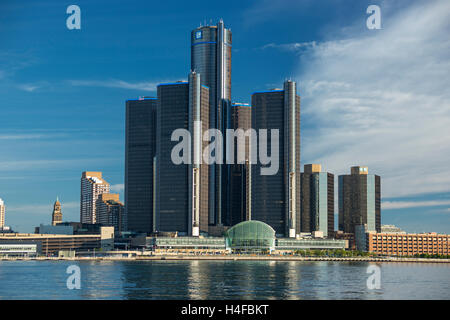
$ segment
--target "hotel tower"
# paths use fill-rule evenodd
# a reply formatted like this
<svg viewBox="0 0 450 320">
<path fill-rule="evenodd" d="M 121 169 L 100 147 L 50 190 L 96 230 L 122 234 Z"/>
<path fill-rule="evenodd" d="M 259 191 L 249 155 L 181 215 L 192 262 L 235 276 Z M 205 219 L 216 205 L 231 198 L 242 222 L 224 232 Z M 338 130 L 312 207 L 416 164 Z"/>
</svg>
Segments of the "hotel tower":
<svg viewBox="0 0 450 320">
<path fill-rule="evenodd" d="M 266 223 L 273 227 L 277 235 L 291 238 L 300 233 L 300 192 L 301 188 L 300 181 L 300 98 L 296 91 L 296 83 L 289 80 L 284 82 L 284 88 L 252 93 L 252 126 L 257 132 L 261 129 L 279 129 L 279 171 L 273 175 L 261 175 L 260 170 L 262 166 L 259 160 L 257 164 L 252 164 L 251 183 L 251 216 L 252 220 L 258 220 Z M 268 132 L 267 148 L 271 151 L 271 140 Z"/>
<path fill-rule="evenodd" d="M 231 60 L 232 34 L 230 29 L 225 28 L 224 23 L 221 19 L 216 25 L 212 26 L 208 25 L 198 27 L 191 32 L 191 70 L 200 75 L 201 83 L 209 88 L 210 100 L 210 110 L 209 116 L 210 128 L 216 128 L 223 132 L 228 126 L 225 115 L 230 107 L 231 95 Z M 209 173 L 209 182 L 210 186 L 209 193 L 209 223 L 221 225 L 224 220 L 222 216 L 223 212 L 222 207 L 227 200 L 223 198 L 222 186 L 227 183 L 223 180 L 227 167 L 220 165 L 211 165 Z"/>
</svg>

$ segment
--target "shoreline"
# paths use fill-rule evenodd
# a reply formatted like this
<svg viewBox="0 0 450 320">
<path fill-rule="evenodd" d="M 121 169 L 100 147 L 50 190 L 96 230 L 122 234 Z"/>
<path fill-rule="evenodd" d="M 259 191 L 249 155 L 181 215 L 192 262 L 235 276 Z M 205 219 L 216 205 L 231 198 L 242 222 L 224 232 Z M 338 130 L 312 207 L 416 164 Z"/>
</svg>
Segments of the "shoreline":
<svg viewBox="0 0 450 320">
<path fill-rule="evenodd" d="M 118 257 L 117 256 L 103 257 L 16 257 L 0 258 L 0 261 L 183 261 L 241 261 L 302 261 L 309 262 L 313 261 L 346 262 L 389 262 L 400 263 L 404 262 L 409 263 L 450 263 L 450 259 L 416 258 L 398 258 L 394 257 L 390 258 L 378 258 L 356 257 L 307 257 L 285 256 L 205 256 L 183 255 L 152 255 L 150 256 Z"/>
</svg>

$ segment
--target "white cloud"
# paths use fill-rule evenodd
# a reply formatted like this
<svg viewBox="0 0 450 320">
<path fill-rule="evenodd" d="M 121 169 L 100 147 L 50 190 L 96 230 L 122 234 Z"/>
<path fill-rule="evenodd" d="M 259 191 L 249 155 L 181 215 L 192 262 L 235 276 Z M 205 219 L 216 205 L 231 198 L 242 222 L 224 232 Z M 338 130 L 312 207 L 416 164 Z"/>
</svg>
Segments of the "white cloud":
<svg viewBox="0 0 450 320">
<path fill-rule="evenodd" d="M 398 209 L 413 208 L 422 207 L 443 206 L 450 205 L 450 200 L 432 200 L 428 201 L 383 201 L 382 204 L 382 209 Z"/>
<path fill-rule="evenodd" d="M 23 140 L 34 139 L 49 138 L 53 137 L 51 135 L 43 134 L 0 134 L 0 140 Z"/>
<path fill-rule="evenodd" d="M 39 85 L 29 84 L 23 84 L 18 86 L 19 88 L 20 89 L 28 92 L 32 92 L 36 90 L 41 87 Z"/>
<path fill-rule="evenodd" d="M 105 87 L 127 89 L 144 91 L 148 91 L 152 92 L 156 91 L 156 87 L 161 83 L 168 82 L 175 82 L 173 81 L 169 81 L 147 82 L 141 82 L 133 83 L 121 80 L 116 80 L 112 79 L 113 80 L 69 80 L 69 83 L 74 86 L 80 86 L 101 87 Z"/>
<path fill-rule="evenodd" d="M 305 49 L 310 49 L 315 47 L 316 43 L 315 41 L 310 41 L 312 42 L 291 43 L 282 44 L 270 43 L 263 46 L 259 49 L 267 49 L 271 48 L 284 50 L 289 51 L 297 51 Z"/>
<path fill-rule="evenodd" d="M 316 44 L 305 49 L 301 56 L 301 70 L 297 78 L 302 99 L 302 121 L 311 127 L 303 130 L 302 157 L 306 162 L 323 163 L 327 170 L 339 174 L 348 173 L 351 165 L 368 165 L 371 172 L 382 176 L 382 197 L 392 197 L 425 193 L 450 191 L 450 92 L 448 87 L 450 79 L 450 1 L 438 1 L 416 2 L 408 8 L 391 13 L 383 11 L 383 29 L 359 31 L 361 26 L 345 30 L 345 40 L 334 40 Z"/>
<path fill-rule="evenodd" d="M 124 184 L 115 184 L 110 186 L 110 190 L 113 192 L 119 193 L 124 191 Z"/>
</svg>

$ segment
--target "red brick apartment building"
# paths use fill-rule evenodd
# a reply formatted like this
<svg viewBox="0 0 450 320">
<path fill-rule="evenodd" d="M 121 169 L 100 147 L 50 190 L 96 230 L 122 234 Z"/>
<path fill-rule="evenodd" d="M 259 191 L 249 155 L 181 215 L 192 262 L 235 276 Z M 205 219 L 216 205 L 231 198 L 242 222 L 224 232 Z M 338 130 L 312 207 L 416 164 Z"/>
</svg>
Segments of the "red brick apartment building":
<svg viewBox="0 0 450 320">
<path fill-rule="evenodd" d="M 448 255 L 449 251 L 450 235 L 443 235 L 435 233 L 419 234 L 382 233 L 367 233 L 367 251 L 379 254 L 397 255 L 402 256 L 407 255 L 409 256 L 417 254 L 433 254 Z"/>
</svg>

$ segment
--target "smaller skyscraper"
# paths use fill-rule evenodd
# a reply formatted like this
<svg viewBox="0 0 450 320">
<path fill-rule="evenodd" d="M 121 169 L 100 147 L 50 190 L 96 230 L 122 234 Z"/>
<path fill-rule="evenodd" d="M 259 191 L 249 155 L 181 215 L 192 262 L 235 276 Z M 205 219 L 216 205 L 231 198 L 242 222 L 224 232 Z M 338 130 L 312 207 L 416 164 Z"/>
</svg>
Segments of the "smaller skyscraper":
<svg viewBox="0 0 450 320">
<path fill-rule="evenodd" d="M 355 226 L 364 224 L 367 232 L 372 231 L 381 232 L 381 196 L 380 175 L 368 175 L 368 168 L 363 166 L 355 166 L 351 168 L 351 175 L 339 175 L 339 229 L 345 233 L 355 233 Z"/>
<path fill-rule="evenodd" d="M 58 198 L 57 198 L 54 204 L 52 215 L 52 225 L 54 226 L 62 222 L 62 216 L 61 203 L 60 203 Z"/>
<path fill-rule="evenodd" d="M 301 175 L 301 228 L 302 232 L 310 232 L 319 231 L 323 232 L 324 237 L 332 237 L 334 233 L 334 175 L 327 172 L 322 172 L 320 164 L 306 164 L 304 167 L 304 171 Z"/>
<path fill-rule="evenodd" d="M 208 197 L 209 191 L 209 165 L 202 161 L 202 152 L 208 145 L 208 141 L 202 141 L 203 133 L 209 129 L 209 88 L 201 84 L 199 74 L 192 71 L 189 75 L 189 82 L 181 82 L 161 84 L 157 87 L 158 98 L 156 142 L 157 147 L 156 176 L 156 230 L 166 232 L 177 232 L 181 235 L 199 236 L 200 234 L 209 232 L 209 221 L 208 217 L 209 201 Z M 191 150 L 187 152 L 173 152 L 177 144 L 173 142 L 174 133 L 181 135 L 175 138 L 184 139 L 181 134 L 187 131 L 191 134 Z M 174 163 L 173 154 L 180 155 L 180 153 L 192 160 L 187 162 Z"/>
<path fill-rule="evenodd" d="M 97 222 L 105 226 L 113 226 L 115 233 L 119 233 L 124 231 L 124 207 L 123 203 L 119 199 L 119 194 L 102 193 L 99 197 L 97 201 Z"/>
<path fill-rule="evenodd" d="M 82 173 L 81 182 L 80 212 L 80 222 L 82 223 L 93 224 L 97 223 L 96 215 L 97 217 L 96 203 L 100 194 L 109 193 L 110 189 L 109 183 L 105 181 L 102 177 L 102 172 L 93 172 L 87 171 Z"/>
<path fill-rule="evenodd" d="M 230 128 L 236 130 L 240 129 L 244 131 L 245 147 L 245 163 L 238 163 L 238 152 L 239 148 L 238 143 L 234 143 L 234 164 L 228 165 L 227 175 L 224 175 L 224 184 L 223 189 L 227 196 L 227 205 L 223 207 L 225 214 L 225 225 L 232 226 L 243 221 L 251 220 L 251 189 L 250 150 L 250 137 L 245 136 L 245 132 L 250 129 L 252 125 L 251 120 L 251 105 L 244 103 L 232 103 L 230 110 Z"/>
<path fill-rule="evenodd" d="M 252 220 L 258 220 L 269 224 L 276 232 L 277 236 L 281 236 L 294 238 L 300 231 L 300 188 L 300 97 L 297 93 L 295 81 L 286 80 L 283 90 L 277 89 L 261 92 L 255 92 L 252 96 L 252 128 L 258 131 L 262 129 L 279 130 L 279 140 L 273 142 L 279 145 L 279 169 L 275 175 L 260 175 L 261 168 L 266 166 L 259 161 L 255 164 L 251 163 L 252 170 L 251 177 L 251 214 Z M 268 137 L 267 150 L 272 150 L 272 140 Z M 259 143 L 258 153 L 261 149 L 261 143 Z M 251 145 L 251 153 L 255 147 Z"/>
<path fill-rule="evenodd" d="M 5 225 L 5 211 L 6 211 L 4 202 L 0 197 L 0 228 L 3 228 Z"/>
<path fill-rule="evenodd" d="M 126 102 L 125 149 L 125 190 L 124 194 L 125 200 L 125 213 L 127 230 L 142 233 L 152 234 L 156 229 L 155 222 L 155 194 L 156 190 L 155 185 L 156 173 L 156 111 L 158 102 L 156 98 L 148 97 L 142 97 L 137 100 L 129 100 Z"/>
</svg>

